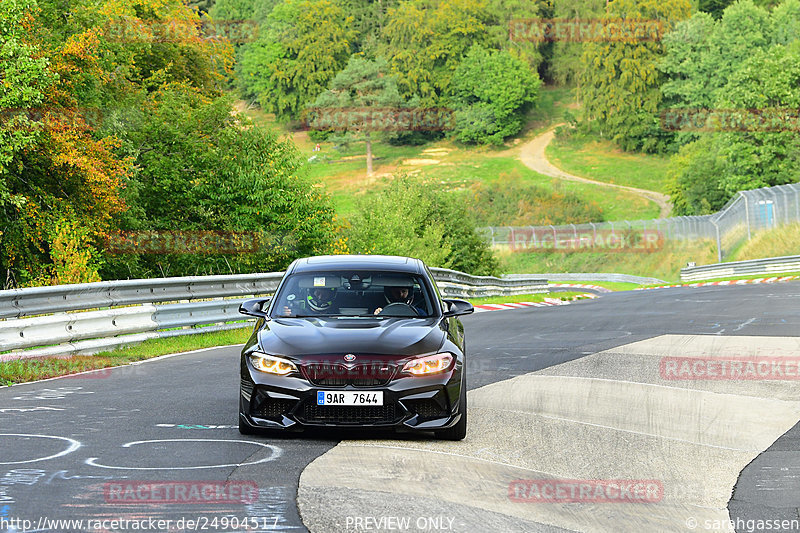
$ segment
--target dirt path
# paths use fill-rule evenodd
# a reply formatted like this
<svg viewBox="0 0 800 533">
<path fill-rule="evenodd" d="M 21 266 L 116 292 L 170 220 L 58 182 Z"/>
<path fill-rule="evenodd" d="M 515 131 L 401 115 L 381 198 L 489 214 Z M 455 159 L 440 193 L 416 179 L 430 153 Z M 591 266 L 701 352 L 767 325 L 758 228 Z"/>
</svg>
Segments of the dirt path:
<svg viewBox="0 0 800 533">
<path fill-rule="evenodd" d="M 541 174 L 548 176 L 566 180 L 586 183 L 625 190 L 636 194 L 656 203 L 660 209 L 660 217 L 664 218 L 670 216 L 671 207 L 668 196 L 658 192 L 627 186 L 592 180 L 570 174 L 553 165 L 546 157 L 545 150 L 553 138 L 557 125 L 522 146 L 519 153 L 520 160 L 529 168 Z"/>
</svg>

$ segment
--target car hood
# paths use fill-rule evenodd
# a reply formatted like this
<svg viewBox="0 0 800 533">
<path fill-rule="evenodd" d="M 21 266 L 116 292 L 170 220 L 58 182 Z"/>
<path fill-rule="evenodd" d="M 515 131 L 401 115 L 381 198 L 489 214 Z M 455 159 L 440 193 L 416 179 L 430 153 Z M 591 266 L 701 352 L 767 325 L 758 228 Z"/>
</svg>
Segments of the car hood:
<svg viewBox="0 0 800 533">
<path fill-rule="evenodd" d="M 267 322 L 259 334 L 259 346 L 268 353 L 293 357 L 312 355 L 335 355 L 351 353 L 357 355 L 384 355 L 407 356 L 428 354 L 437 352 L 444 343 L 445 333 L 440 324 L 440 319 L 398 318 L 374 319 L 298 318 L 277 318 Z"/>
</svg>

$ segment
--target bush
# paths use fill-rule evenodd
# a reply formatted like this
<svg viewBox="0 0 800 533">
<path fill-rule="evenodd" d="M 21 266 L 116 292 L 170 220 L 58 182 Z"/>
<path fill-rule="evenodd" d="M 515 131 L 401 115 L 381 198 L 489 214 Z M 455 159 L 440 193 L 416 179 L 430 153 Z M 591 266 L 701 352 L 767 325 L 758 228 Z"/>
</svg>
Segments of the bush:
<svg viewBox="0 0 800 533">
<path fill-rule="evenodd" d="M 587 202 L 574 193 L 562 191 L 558 186 L 553 192 L 525 181 L 516 173 L 501 175 L 497 181 L 489 183 L 478 183 L 472 187 L 472 211 L 476 226 L 518 226 L 598 222 L 604 220 L 602 209 L 594 202 Z"/>
<path fill-rule="evenodd" d="M 457 139 L 463 142 L 481 144 L 487 143 L 502 144 L 504 139 L 519 132 L 524 124 L 524 114 L 529 105 L 536 100 L 541 82 L 538 77 L 527 64 L 504 51 L 489 51 L 478 45 L 474 45 L 454 73 L 451 86 L 452 99 L 456 112 L 456 128 L 454 133 Z"/>
<path fill-rule="evenodd" d="M 465 207 L 450 193 L 441 191 L 441 187 L 430 182 L 402 175 L 396 177 L 382 189 L 359 199 L 356 213 L 350 218 L 350 226 L 346 232 L 351 253 L 398 255 L 416 257 L 433 267 L 449 268 L 477 275 L 493 275 L 497 273 L 497 262 L 485 241 L 478 235 Z"/>
</svg>

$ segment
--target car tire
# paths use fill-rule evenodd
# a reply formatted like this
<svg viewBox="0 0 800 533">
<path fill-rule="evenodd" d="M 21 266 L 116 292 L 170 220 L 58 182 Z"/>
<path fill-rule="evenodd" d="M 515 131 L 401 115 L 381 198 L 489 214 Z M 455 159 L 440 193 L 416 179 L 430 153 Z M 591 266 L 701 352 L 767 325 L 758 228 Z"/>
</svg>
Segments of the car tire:
<svg viewBox="0 0 800 533">
<path fill-rule="evenodd" d="M 449 428 L 435 432 L 435 436 L 440 439 L 457 441 L 462 440 L 466 437 L 467 429 L 467 398 L 466 375 L 466 369 L 464 367 L 462 377 L 461 392 L 460 392 L 458 412 L 461 416 L 458 422 L 453 426 Z"/>
</svg>

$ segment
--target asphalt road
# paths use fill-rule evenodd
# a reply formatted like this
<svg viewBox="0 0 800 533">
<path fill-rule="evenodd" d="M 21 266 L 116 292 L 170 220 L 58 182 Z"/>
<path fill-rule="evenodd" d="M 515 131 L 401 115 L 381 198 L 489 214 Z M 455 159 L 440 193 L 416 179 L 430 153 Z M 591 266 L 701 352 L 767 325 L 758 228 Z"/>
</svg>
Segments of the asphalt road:
<svg viewBox="0 0 800 533">
<path fill-rule="evenodd" d="M 196 352 L 120 368 L 87 377 L 64 378 L 0 389 L 0 531 L 64 531 L 132 531 L 131 524 L 96 523 L 97 519 L 171 520 L 167 527 L 140 524 L 137 530 L 206 531 L 242 531 L 237 521 L 247 518 L 250 531 L 305 531 L 295 503 L 299 476 L 309 463 L 336 445 L 342 434 L 279 439 L 241 437 L 236 429 L 238 382 L 238 349 L 229 347 Z M 466 317 L 469 388 L 474 389 L 620 346 L 665 334 L 778 336 L 795 337 L 800 331 L 800 282 L 766 285 L 669 289 L 606 294 L 597 299 L 566 306 L 491 312 Z M 742 499 L 730 502 L 731 518 L 763 516 L 778 492 L 782 513 L 797 516 L 796 501 L 788 494 L 796 488 L 780 469 L 783 460 L 795 470 L 800 463 L 795 428 L 777 443 L 783 455 L 763 455 L 770 468 L 746 468 L 736 488 Z M 209 486 L 224 487 L 211 501 L 203 494 L 166 501 L 163 493 L 179 486 L 188 491 Z M 142 486 L 163 491 L 147 502 Z M 84 520 L 83 524 L 51 524 L 44 520 Z M 751 490 L 767 482 L 774 491 Z"/>
</svg>

